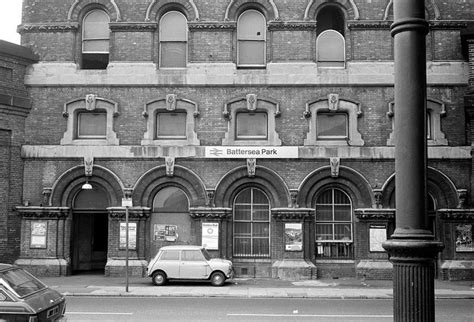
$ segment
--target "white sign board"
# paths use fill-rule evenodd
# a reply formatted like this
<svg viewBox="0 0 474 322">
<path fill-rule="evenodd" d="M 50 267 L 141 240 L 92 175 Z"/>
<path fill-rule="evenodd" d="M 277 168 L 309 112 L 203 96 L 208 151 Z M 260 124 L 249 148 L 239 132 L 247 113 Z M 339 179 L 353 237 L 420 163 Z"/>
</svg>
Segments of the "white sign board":
<svg viewBox="0 0 474 322">
<path fill-rule="evenodd" d="M 287 147 L 261 146 L 205 146 L 205 158 L 238 158 L 242 159 L 251 158 L 298 158 L 298 147 Z"/>
<path fill-rule="evenodd" d="M 218 250 L 219 230 L 219 223 L 202 222 L 202 246 L 209 250 Z"/>
<path fill-rule="evenodd" d="M 386 227 L 384 226 L 370 226 L 370 233 L 369 238 L 370 248 L 370 252 L 384 252 L 385 250 L 382 246 L 383 243 L 387 240 L 387 236 Z"/>
<path fill-rule="evenodd" d="M 128 248 L 134 250 L 136 249 L 137 239 L 137 224 L 135 223 L 128 223 L 128 232 L 129 230 L 128 239 Z M 120 244 L 119 247 L 122 249 L 126 248 L 127 245 L 126 240 L 126 222 L 120 222 L 120 236 L 119 240 Z"/>
<path fill-rule="evenodd" d="M 122 198 L 122 207 L 133 207 L 133 203 L 131 197 L 130 199 L 128 198 Z"/>
</svg>

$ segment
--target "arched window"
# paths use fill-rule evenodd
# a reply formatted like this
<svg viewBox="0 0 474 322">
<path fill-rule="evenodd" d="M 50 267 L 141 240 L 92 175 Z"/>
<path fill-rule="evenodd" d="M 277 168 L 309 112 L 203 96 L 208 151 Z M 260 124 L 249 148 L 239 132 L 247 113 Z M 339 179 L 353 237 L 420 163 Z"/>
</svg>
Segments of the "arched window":
<svg viewBox="0 0 474 322">
<path fill-rule="evenodd" d="M 169 11 L 162 16 L 159 29 L 160 31 L 159 37 L 160 41 L 160 67 L 167 68 L 182 68 L 186 67 L 187 57 L 187 19 L 183 14 L 177 11 Z"/>
<path fill-rule="evenodd" d="M 234 257 L 270 257 L 270 205 L 267 196 L 260 190 L 256 188 L 247 188 L 239 193 L 235 199 L 234 203 L 233 220 L 233 241 L 234 249 L 233 253 Z"/>
<path fill-rule="evenodd" d="M 153 202 L 153 212 L 168 213 L 177 213 L 188 212 L 188 201 L 187 197 L 184 192 L 180 189 L 175 187 L 167 187 L 160 190 L 156 195 Z"/>
<path fill-rule="evenodd" d="M 345 41 L 344 37 L 345 25 L 345 20 L 342 11 L 337 6 L 329 5 L 321 9 L 318 13 L 316 18 L 317 22 L 317 32 L 316 49 L 317 55 L 316 59 L 319 67 L 345 67 Z"/>
<path fill-rule="evenodd" d="M 342 259 L 353 258 L 353 236 L 352 203 L 348 195 L 342 190 L 335 188 L 331 188 L 324 191 L 318 195 L 315 205 L 316 211 L 316 237 L 316 257 L 321 258 L 331 258 Z"/>
<path fill-rule="evenodd" d="M 266 20 L 261 12 L 254 10 L 247 10 L 239 16 L 237 24 L 237 45 L 238 49 L 237 56 L 237 65 L 241 67 L 258 67 L 265 66 L 266 60 Z"/>
<path fill-rule="evenodd" d="M 110 39 L 109 23 L 110 19 L 106 12 L 102 10 L 93 10 L 86 14 L 83 20 L 82 33 L 82 69 L 104 69 L 107 67 L 109 60 L 109 37 Z"/>
<path fill-rule="evenodd" d="M 150 222 L 151 227 L 150 231 L 151 235 L 151 254 L 154 255 L 160 247 L 171 244 L 195 244 L 196 242 L 191 233 L 191 218 L 189 215 L 189 201 L 184 191 L 177 187 L 173 186 L 169 186 L 163 188 L 158 191 L 153 200 L 152 211 Z"/>
</svg>

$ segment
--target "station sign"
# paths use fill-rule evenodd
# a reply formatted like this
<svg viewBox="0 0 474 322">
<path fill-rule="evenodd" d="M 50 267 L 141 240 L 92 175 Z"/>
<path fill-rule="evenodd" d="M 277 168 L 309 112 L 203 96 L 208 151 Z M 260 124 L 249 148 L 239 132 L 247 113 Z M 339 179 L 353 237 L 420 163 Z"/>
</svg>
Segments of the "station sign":
<svg viewBox="0 0 474 322">
<path fill-rule="evenodd" d="M 298 147 L 264 146 L 205 146 L 205 158 L 237 158 L 241 159 L 252 158 L 284 158 L 298 158 Z"/>
</svg>

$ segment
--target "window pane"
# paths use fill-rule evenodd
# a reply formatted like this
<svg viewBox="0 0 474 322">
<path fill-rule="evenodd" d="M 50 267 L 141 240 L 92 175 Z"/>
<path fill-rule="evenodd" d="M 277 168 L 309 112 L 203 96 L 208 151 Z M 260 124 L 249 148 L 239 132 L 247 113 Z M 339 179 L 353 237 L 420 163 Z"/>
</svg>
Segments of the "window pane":
<svg viewBox="0 0 474 322">
<path fill-rule="evenodd" d="M 337 240 L 351 240 L 351 224 L 335 224 L 334 227 L 334 235 L 335 233 L 334 239 Z"/>
<path fill-rule="evenodd" d="M 106 136 L 106 112 L 84 112 L 78 114 L 78 138 L 102 138 Z"/>
<path fill-rule="evenodd" d="M 182 138 L 186 138 L 186 113 L 181 112 L 173 113 L 167 112 L 162 113 L 157 113 L 157 138 L 168 138 L 173 139 Z"/>
<path fill-rule="evenodd" d="M 317 221 L 332 221 L 333 219 L 332 210 L 332 205 L 317 205 L 316 218 Z"/>
<path fill-rule="evenodd" d="M 237 222 L 239 223 L 234 223 L 234 236 L 237 237 L 250 237 L 252 233 L 251 230 L 251 223 L 245 223 Z"/>
<path fill-rule="evenodd" d="M 104 11 L 100 10 L 95 10 L 86 15 L 84 19 L 84 24 L 83 39 L 98 38 L 109 39 L 109 27 L 108 25 L 109 21 L 109 17 Z"/>
<path fill-rule="evenodd" d="M 179 251 L 177 250 L 166 250 L 168 251 L 164 251 L 160 258 L 160 260 L 179 260 Z"/>
<path fill-rule="evenodd" d="M 239 40 L 265 40 L 265 35 L 266 25 L 264 16 L 260 12 L 253 10 L 248 10 L 243 13 L 239 18 L 238 23 L 238 28 L 237 32 Z"/>
<path fill-rule="evenodd" d="M 188 212 L 188 201 L 187 197 L 184 192 L 180 189 L 175 187 L 165 187 L 158 192 L 155 197 L 153 203 L 153 212 L 167 212 L 165 213 L 174 212 Z"/>
<path fill-rule="evenodd" d="M 261 191 L 257 189 L 253 189 L 252 191 L 253 193 L 253 203 L 255 204 L 266 205 L 270 204 L 268 202 L 267 196 Z"/>
<path fill-rule="evenodd" d="M 182 260 L 185 261 L 204 261 L 204 257 L 201 251 L 199 250 L 183 250 L 182 253 Z"/>
<path fill-rule="evenodd" d="M 237 139 L 247 139 L 251 138 L 266 139 L 267 137 L 267 117 L 266 113 L 237 113 L 236 118 L 236 123 Z"/>
<path fill-rule="evenodd" d="M 318 52 L 317 61 L 341 62 L 345 61 L 344 52 L 344 39 L 341 34 L 334 30 L 325 30 L 317 39 L 317 54 Z"/>
<path fill-rule="evenodd" d="M 160 41 L 176 41 L 187 42 L 187 21 L 184 15 L 179 12 L 175 11 L 170 11 L 163 16 L 160 22 Z"/>
<path fill-rule="evenodd" d="M 83 52 L 88 53 L 86 52 L 103 53 L 108 53 L 109 49 L 109 41 L 107 40 L 87 40 L 89 41 L 84 41 L 83 48 Z"/>
<path fill-rule="evenodd" d="M 331 224 L 318 224 L 320 223 L 316 224 L 316 240 L 333 240 L 333 225 Z"/>
<path fill-rule="evenodd" d="M 253 220 L 258 221 L 264 221 L 268 222 L 269 220 L 269 208 L 267 204 L 267 206 L 261 205 L 254 205 L 253 208 L 254 211 L 253 216 Z"/>
<path fill-rule="evenodd" d="M 259 238 L 253 240 L 253 255 L 258 256 L 265 256 L 269 255 L 269 239 L 267 238 Z"/>
<path fill-rule="evenodd" d="M 316 122 L 317 130 L 317 136 L 319 139 L 330 138 L 347 138 L 347 115 L 340 113 L 318 113 Z"/>
<path fill-rule="evenodd" d="M 258 65 L 260 66 L 265 64 L 265 42 L 263 41 L 239 40 L 238 45 L 238 65 Z"/>
<path fill-rule="evenodd" d="M 175 68 L 186 67 L 186 48 L 187 44 L 184 42 L 161 42 L 161 49 L 160 66 L 163 67 Z"/>
<path fill-rule="evenodd" d="M 335 205 L 334 208 L 334 220 L 337 221 L 351 221 L 351 206 L 349 205 Z"/>
<path fill-rule="evenodd" d="M 251 239 L 249 238 L 235 238 L 234 241 L 234 255 L 237 256 L 247 256 L 251 254 Z"/>
<path fill-rule="evenodd" d="M 251 219 L 251 205 L 237 205 L 235 206 L 234 215 L 234 220 L 239 221 L 250 221 Z"/>
<path fill-rule="evenodd" d="M 253 223 L 253 237 L 269 237 L 269 227 L 268 223 Z"/>
</svg>

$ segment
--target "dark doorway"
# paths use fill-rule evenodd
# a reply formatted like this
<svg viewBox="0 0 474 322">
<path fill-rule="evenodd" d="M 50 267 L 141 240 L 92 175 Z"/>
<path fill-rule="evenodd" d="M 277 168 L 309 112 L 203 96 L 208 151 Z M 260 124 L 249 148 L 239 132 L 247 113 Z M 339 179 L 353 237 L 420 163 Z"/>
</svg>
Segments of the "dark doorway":
<svg viewBox="0 0 474 322">
<path fill-rule="evenodd" d="M 72 250 L 72 267 L 73 273 L 77 273 L 87 271 L 103 271 L 107 261 L 108 235 L 108 213 L 106 209 L 108 206 L 107 195 L 101 188 L 97 186 L 90 190 L 81 190 L 76 196 L 74 202 L 73 219 L 72 242 L 71 246 Z"/>
</svg>

